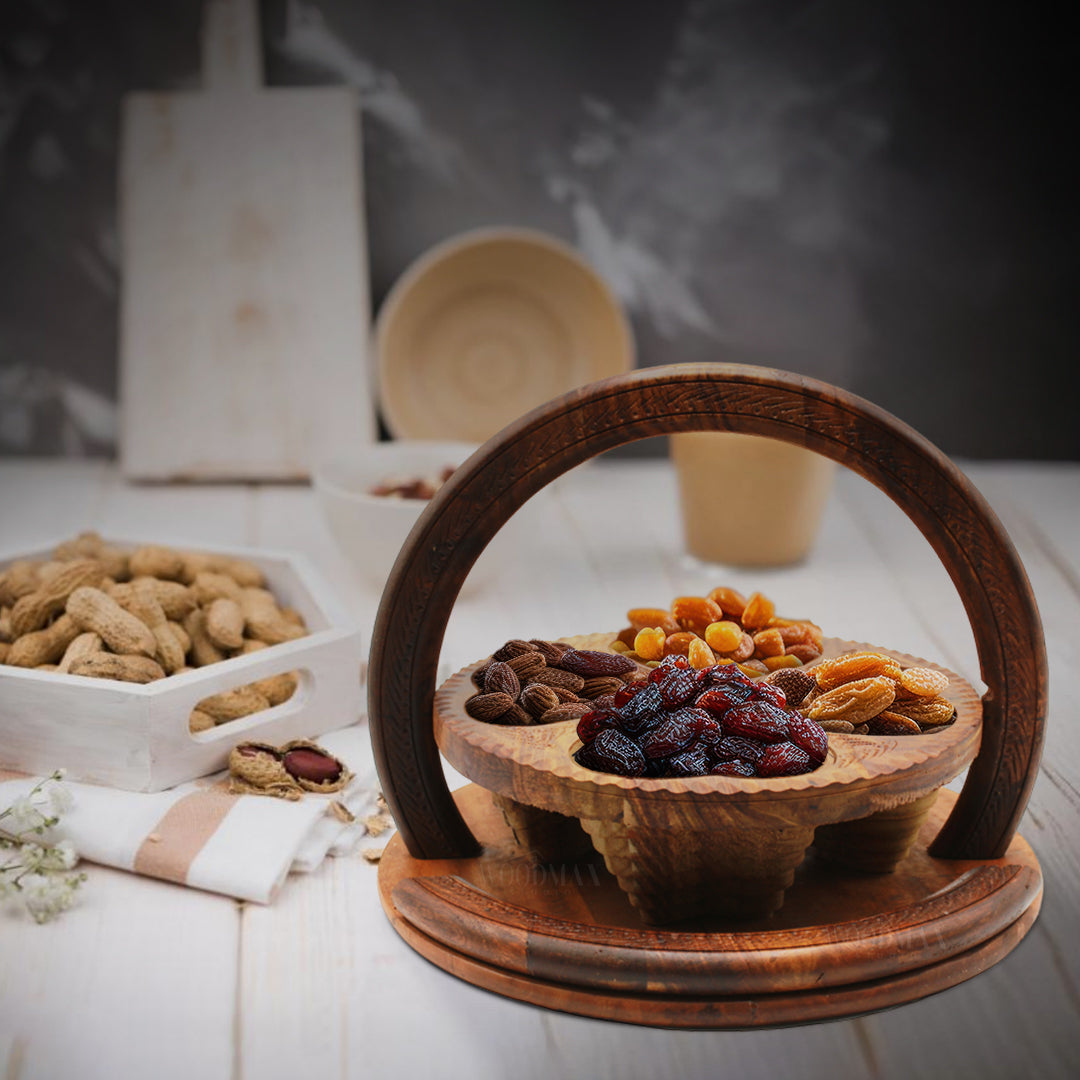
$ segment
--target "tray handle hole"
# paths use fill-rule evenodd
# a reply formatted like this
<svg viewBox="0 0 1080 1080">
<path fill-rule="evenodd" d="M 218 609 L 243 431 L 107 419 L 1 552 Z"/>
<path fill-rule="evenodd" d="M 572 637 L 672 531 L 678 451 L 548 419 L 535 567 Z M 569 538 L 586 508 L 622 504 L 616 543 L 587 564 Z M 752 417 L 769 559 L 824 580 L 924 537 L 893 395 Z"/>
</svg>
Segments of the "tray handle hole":
<svg viewBox="0 0 1080 1080">
<path fill-rule="evenodd" d="M 315 681 L 310 669 L 300 668 L 234 687 L 208 696 L 196 703 L 189 716 L 189 732 L 192 739 L 198 742 L 210 742 L 224 738 L 232 740 L 238 735 L 259 727 L 267 721 L 301 709 L 312 694 Z"/>
</svg>

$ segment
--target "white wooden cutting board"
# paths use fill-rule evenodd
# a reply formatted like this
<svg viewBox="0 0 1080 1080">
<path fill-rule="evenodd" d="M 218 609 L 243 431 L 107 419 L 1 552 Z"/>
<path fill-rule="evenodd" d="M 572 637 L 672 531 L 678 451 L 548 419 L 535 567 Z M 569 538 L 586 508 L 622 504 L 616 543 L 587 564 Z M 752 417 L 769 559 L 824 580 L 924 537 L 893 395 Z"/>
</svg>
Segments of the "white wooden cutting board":
<svg viewBox="0 0 1080 1080">
<path fill-rule="evenodd" d="M 264 88 L 256 0 L 209 0 L 204 10 L 202 91 L 187 93 L 137 93 L 125 99 L 119 194 L 123 280 L 120 345 L 121 463 L 127 477 L 149 479 L 289 479 L 306 477 L 320 459 L 356 449 L 377 437 L 366 353 L 370 320 L 357 100 L 350 88 Z"/>
</svg>

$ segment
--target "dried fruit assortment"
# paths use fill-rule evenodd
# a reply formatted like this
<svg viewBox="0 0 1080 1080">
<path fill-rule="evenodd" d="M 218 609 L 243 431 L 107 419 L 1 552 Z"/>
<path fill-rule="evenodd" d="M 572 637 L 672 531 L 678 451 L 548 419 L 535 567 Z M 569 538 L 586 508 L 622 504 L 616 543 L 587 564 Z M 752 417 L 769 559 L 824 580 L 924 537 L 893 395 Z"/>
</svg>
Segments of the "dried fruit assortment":
<svg viewBox="0 0 1080 1080">
<path fill-rule="evenodd" d="M 57 546 L 49 560 L 17 560 L 0 573 L 0 663 L 72 675 L 147 683 L 307 635 L 308 631 L 299 612 L 282 606 L 266 588 L 262 571 L 248 560 L 150 545 L 128 550 L 106 543 L 97 533 L 86 532 Z M 296 674 L 289 672 L 214 695 L 198 703 L 190 716 L 189 729 L 195 733 L 281 703 L 293 695 L 298 683 Z"/>
<path fill-rule="evenodd" d="M 645 673 L 643 667 L 628 657 L 613 653 L 576 649 L 564 644 L 536 639 L 512 639 L 495 651 L 489 661 L 473 674 L 472 679 L 479 691 L 465 703 L 466 713 L 475 719 L 502 725 L 529 725 L 578 718 L 596 708 L 609 705 L 627 681 Z"/>
<path fill-rule="evenodd" d="M 791 776 L 813 771 L 825 760 L 829 740 L 823 726 L 789 705 L 782 686 L 766 681 L 755 682 L 734 663 L 696 669 L 687 656 L 669 654 L 645 677 L 624 683 L 609 702 L 581 716 L 576 730 L 583 744 L 573 757 L 585 768 L 631 777 L 688 777 L 710 775 L 754 777 Z"/>
<path fill-rule="evenodd" d="M 918 666 L 905 668 L 893 657 L 872 651 L 856 650 L 822 661 L 806 672 L 793 669 L 773 673 L 768 680 L 785 690 L 789 703 L 799 705 L 809 717 L 831 732 L 879 735 L 915 735 L 941 728 L 956 719 L 955 706 L 943 695 L 948 686 L 948 676 L 937 670 Z"/>
<path fill-rule="evenodd" d="M 718 587 L 706 596 L 683 596 L 675 599 L 670 608 L 633 608 L 626 613 L 629 625 L 618 634 L 612 646 L 625 655 L 648 664 L 654 664 L 671 655 L 685 655 L 691 667 L 699 670 L 718 664 L 737 663 L 745 675 L 756 678 L 781 669 L 796 668 L 817 660 L 822 654 L 822 630 L 815 623 L 805 620 L 779 617 L 771 599 L 756 591 L 747 599 L 731 587 Z"/>
</svg>

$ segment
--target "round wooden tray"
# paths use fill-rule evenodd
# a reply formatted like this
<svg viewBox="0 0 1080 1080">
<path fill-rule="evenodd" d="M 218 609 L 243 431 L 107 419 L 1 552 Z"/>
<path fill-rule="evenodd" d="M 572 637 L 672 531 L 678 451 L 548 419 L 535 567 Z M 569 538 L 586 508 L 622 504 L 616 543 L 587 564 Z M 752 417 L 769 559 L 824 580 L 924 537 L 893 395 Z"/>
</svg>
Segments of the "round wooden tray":
<svg viewBox="0 0 1080 1080">
<path fill-rule="evenodd" d="M 926 849 L 955 803 L 955 793 L 943 789 L 913 851 L 895 874 L 875 875 L 841 871 L 811 855 L 798 870 L 783 907 L 768 919 L 735 925 L 713 920 L 662 930 L 646 927 L 600 859 L 537 867 L 517 843 L 489 791 L 473 784 L 455 793 L 457 807 L 483 844 L 479 855 L 458 859 L 422 859 L 411 856 L 400 834 L 389 842 L 378 869 L 382 907 L 403 939 L 430 962 L 470 983 L 526 1003 L 586 1016 L 645 1025 L 686 1028 L 755 1028 L 841 1018 L 903 1004 L 970 979 L 1008 954 L 1030 929 L 1040 907 L 1042 878 L 1035 855 L 1019 836 L 999 861 L 932 859 Z"/>
<path fill-rule="evenodd" d="M 583 387 L 520 418 L 479 450 L 432 500 L 403 549 L 384 591 L 369 660 L 369 719 L 382 786 L 400 830 L 379 868 L 383 904 L 396 929 L 420 953 L 463 978 L 519 999 L 592 1016 L 679 1026 L 728 1027 L 802 1022 L 857 1013 L 912 1000 L 975 975 L 1014 948 L 1035 919 L 1042 890 L 1038 863 L 1016 830 L 1037 772 L 1046 718 L 1047 666 L 1041 627 L 1029 583 L 1011 542 L 989 507 L 958 468 L 910 428 L 879 408 L 835 387 L 784 372 L 726 364 L 693 364 L 643 370 Z M 656 435 L 711 430 L 762 435 L 806 447 L 845 465 L 883 489 L 922 531 L 949 573 L 967 610 L 987 691 L 981 699 L 982 737 L 959 796 L 942 789 L 911 853 L 892 874 L 852 876 L 812 855 L 795 873 L 784 904 L 768 923 L 648 929 L 607 872 L 596 866 L 596 886 L 579 884 L 570 869 L 544 877 L 515 843 L 488 791 L 475 787 L 450 796 L 434 734 L 435 674 L 447 619 L 471 565 L 514 511 L 545 485 L 576 465 L 614 446 Z M 772 793 L 775 806 L 798 802 Z M 600 793 L 612 782 L 590 780 Z"/>
</svg>

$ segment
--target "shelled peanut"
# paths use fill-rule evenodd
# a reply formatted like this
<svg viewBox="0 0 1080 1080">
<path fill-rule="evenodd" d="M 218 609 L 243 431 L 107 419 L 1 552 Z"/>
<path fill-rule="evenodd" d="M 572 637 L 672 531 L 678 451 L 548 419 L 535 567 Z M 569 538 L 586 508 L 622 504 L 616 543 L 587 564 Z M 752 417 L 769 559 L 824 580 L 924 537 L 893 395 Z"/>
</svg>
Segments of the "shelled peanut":
<svg viewBox="0 0 1080 1080">
<path fill-rule="evenodd" d="M 149 544 L 127 551 L 106 543 L 97 533 L 86 532 L 57 546 L 49 559 L 15 561 L 0 573 L 0 664 L 137 683 L 151 682 L 306 635 L 308 631 L 300 614 L 278 604 L 258 567 L 246 560 Z M 296 691 L 297 674 L 290 672 L 214 695 L 198 703 L 189 720 L 190 731 L 200 731 L 284 702 Z"/>
<path fill-rule="evenodd" d="M 628 626 L 621 631 L 611 646 L 634 660 L 655 665 L 668 655 L 685 655 L 694 668 L 701 669 L 715 664 L 736 663 L 745 674 L 755 679 L 778 669 L 800 667 L 821 657 L 823 638 L 821 628 L 809 620 L 785 618 L 777 615 L 774 603 L 758 591 L 746 598 L 732 588 L 722 586 L 713 590 L 706 596 L 683 596 L 675 599 L 670 608 L 634 608 L 627 612 Z"/>
<path fill-rule="evenodd" d="M 904 667 L 890 655 L 858 649 L 823 661 L 807 671 L 779 671 L 769 676 L 800 709 L 829 732 L 877 735 L 916 735 L 939 729 L 953 721 L 956 715 L 955 707 L 944 695 L 949 683 L 948 676 L 938 670 L 920 666 Z"/>
</svg>

